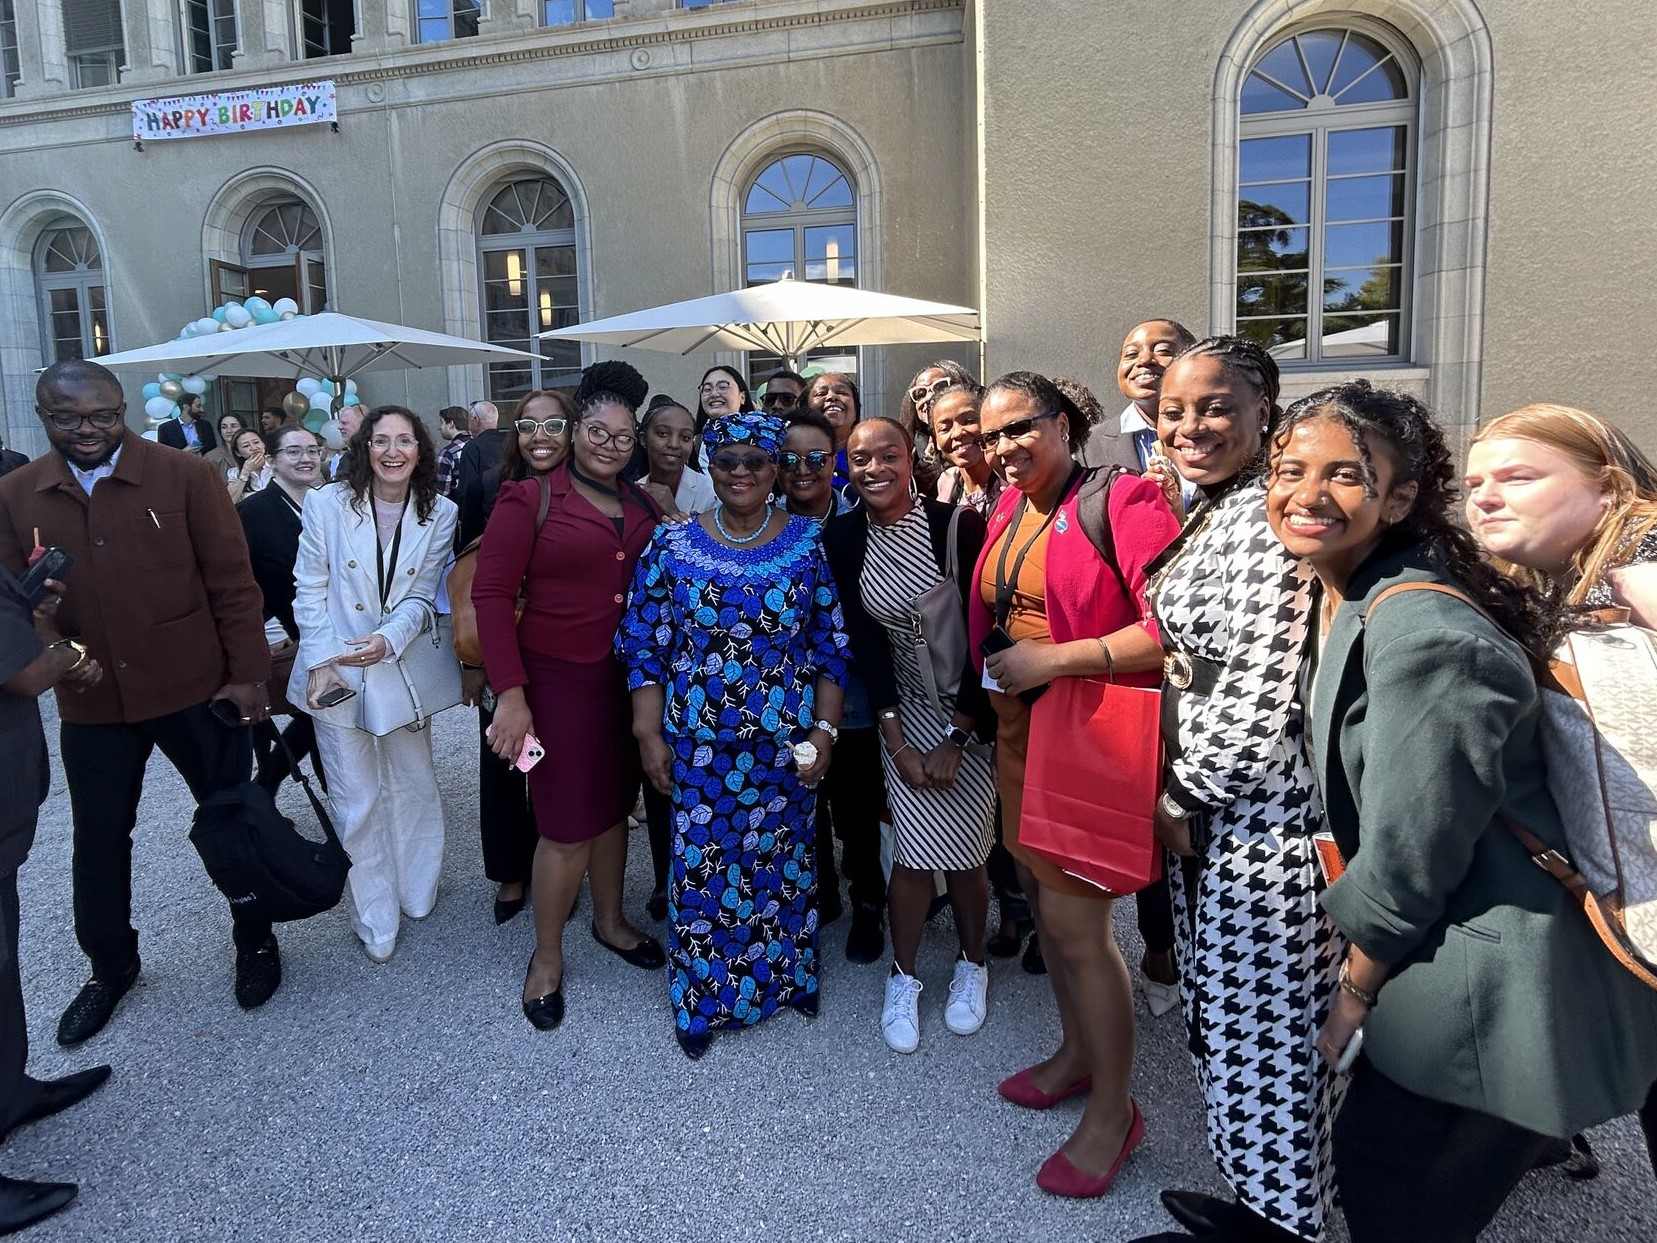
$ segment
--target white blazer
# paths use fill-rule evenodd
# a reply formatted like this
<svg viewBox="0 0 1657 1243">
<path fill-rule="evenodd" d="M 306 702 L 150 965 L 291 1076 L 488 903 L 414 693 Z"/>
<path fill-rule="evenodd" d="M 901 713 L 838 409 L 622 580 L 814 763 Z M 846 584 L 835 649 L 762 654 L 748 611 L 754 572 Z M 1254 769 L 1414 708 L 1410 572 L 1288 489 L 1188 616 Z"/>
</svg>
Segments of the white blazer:
<svg viewBox="0 0 1657 1243">
<path fill-rule="evenodd" d="M 350 651 L 344 640 L 378 633 L 385 638 L 396 656 L 420 633 L 426 619 L 426 608 L 436 599 L 442 571 L 451 554 L 458 511 L 454 502 L 438 495 L 428 522 L 420 523 L 412 503 L 403 514 L 398 560 L 382 616 L 378 580 L 379 545 L 371 498 L 357 512 L 347 483 L 337 482 L 310 491 L 305 498 L 295 576 L 294 614 L 299 633 L 299 647 L 287 691 L 290 702 L 331 723 L 355 726 L 361 707 L 352 698 L 330 709 L 311 709 L 305 699 L 310 671 Z M 342 678 L 359 696 L 363 689 L 363 668 L 337 667 Z"/>
</svg>

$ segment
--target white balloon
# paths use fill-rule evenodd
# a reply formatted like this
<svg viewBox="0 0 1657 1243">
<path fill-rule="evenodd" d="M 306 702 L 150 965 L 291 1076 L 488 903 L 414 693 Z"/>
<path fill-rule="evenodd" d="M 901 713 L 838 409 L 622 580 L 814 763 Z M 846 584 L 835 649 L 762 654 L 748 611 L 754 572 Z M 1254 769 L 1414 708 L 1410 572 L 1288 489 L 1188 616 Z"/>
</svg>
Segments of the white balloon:
<svg viewBox="0 0 1657 1243">
<path fill-rule="evenodd" d="M 154 442 L 158 440 L 158 432 L 154 427 L 141 433 L 141 438 Z"/>
<path fill-rule="evenodd" d="M 297 317 L 297 311 L 286 311 L 280 313 L 280 321 L 284 322 L 289 321 Z"/>
<path fill-rule="evenodd" d="M 211 316 L 207 316 L 193 322 L 198 335 L 206 335 L 216 332 L 219 327 L 219 322 Z"/>
<path fill-rule="evenodd" d="M 205 394 L 208 384 L 205 378 L 198 376 L 186 376 L 181 383 L 186 392 L 195 395 Z"/>
<path fill-rule="evenodd" d="M 165 419 L 171 417 L 176 411 L 175 403 L 170 399 L 164 396 L 159 396 L 146 400 L 145 411 L 148 416 L 155 419 Z"/>
<path fill-rule="evenodd" d="M 329 411 L 332 407 L 332 396 L 324 392 L 319 392 L 309 396 L 309 408 L 313 410 Z"/>
<path fill-rule="evenodd" d="M 327 448 L 338 451 L 344 447 L 344 438 L 341 429 L 336 419 L 330 419 L 319 429 Z"/>
<path fill-rule="evenodd" d="M 322 388 L 321 381 L 313 377 L 306 377 L 299 380 L 295 386 L 296 390 L 308 399 L 318 393 Z"/>
<path fill-rule="evenodd" d="M 253 315 L 244 307 L 232 304 L 226 307 L 226 323 L 233 328 L 245 327 L 253 322 Z"/>
<path fill-rule="evenodd" d="M 218 324 L 218 331 L 223 332 L 235 331 L 235 326 L 228 321 Z"/>
<path fill-rule="evenodd" d="M 297 314 L 298 308 L 296 301 L 291 298 L 283 297 L 271 304 L 271 309 L 275 310 L 278 314 L 285 317 L 290 314 Z"/>
</svg>

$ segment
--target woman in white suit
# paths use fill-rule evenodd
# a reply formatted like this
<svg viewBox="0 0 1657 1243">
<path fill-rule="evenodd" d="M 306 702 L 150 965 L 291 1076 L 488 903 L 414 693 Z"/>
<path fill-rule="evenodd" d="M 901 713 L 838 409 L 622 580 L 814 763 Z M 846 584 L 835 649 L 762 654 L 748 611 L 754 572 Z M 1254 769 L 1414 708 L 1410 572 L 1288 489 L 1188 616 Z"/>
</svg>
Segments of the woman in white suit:
<svg viewBox="0 0 1657 1243">
<path fill-rule="evenodd" d="M 370 960 L 383 964 L 393 955 L 401 916 L 423 919 L 434 905 L 443 848 L 444 826 L 429 729 L 410 727 L 377 737 L 362 727 L 364 705 L 386 682 L 367 671 L 400 655 L 432 625 L 440 575 L 452 545 L 458 509 L 436 490 L 436 451 L 418 416 L 399 406 L 382 406 L 368 412 L 352 440 L 345 477 L 306 496 L 297 566 L 294 611 L 301 641 L 287 695 L 312 713 L 337 829 L 353 861 L 347 888 L 353 925 Z M 343 689 L 351 694 L 326 707 Z"/>
</svg>

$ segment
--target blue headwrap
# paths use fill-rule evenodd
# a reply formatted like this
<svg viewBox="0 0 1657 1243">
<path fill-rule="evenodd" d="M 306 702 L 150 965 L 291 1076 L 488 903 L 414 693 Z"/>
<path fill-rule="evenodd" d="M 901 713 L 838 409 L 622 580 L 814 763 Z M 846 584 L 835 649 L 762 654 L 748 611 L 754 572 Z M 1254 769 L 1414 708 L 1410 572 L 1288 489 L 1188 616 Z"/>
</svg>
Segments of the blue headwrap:
<svg viewBox="0 0 1657 1243">
<path fill-rule="evenodd" d="M 756 411 L 731 414 L 710 420 L 705 427 L 702 436 L 703 443 L 710 456 L 725 446 L 736 444 L 752 444 L 774 459 L 778 457 L 787 432 L 787 425 L 782 419 Z"/>
</svg>

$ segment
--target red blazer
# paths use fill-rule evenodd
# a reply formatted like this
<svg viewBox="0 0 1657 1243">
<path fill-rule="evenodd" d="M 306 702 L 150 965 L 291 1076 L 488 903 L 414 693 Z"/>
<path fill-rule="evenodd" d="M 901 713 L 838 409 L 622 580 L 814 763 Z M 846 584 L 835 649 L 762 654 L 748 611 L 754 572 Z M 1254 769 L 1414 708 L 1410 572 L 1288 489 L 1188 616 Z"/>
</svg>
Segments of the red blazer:
<svg viewBox="0 0 1657 1243">
<path fill-rule="evenodd" d="M 1146 601 L 1148 578 L 1144 569 L 1177 535 L 1181 527 L 1156 483 L 1138 476 L 1123 473 L 1110 486 L 1108 531 L 1113 540 L 1117 562 L 1130 590 L 1126 595 L 1116 575 L 1087 536 L 1075 512 L 1076 496 L 1084 477 L 1080 474 L 1066 493 L 1049 529 L 1044 580 L 1047 621 L 1054 643 L 1107 635 L 1134 623 L 1140 625 L 1152 638 L 1161 641 Z M 1023 493 L 1007 487 L 988 521 L 986 539 L 974 573 L 974 585 L 981 583 L 994 546 L 1011 523 Z M 994 614 L 975 585 L 969 613 L 969 644 L 978 669 L 982 669 L 981 645 L 994 625 Z M 1161 684 L 1160 670 L 1120 675 L 1124 684 L 1152 687 Z"/>
<path fill-rule="evenodd" d="M 613 644 L 635 567 L 661 518 L 660 510 L 646 494 L 631 485 L 621 484 L 624 507 L 623 531 L 619 538 L 614 523 L 575 490 L 566 463 L 550 473 L 551 501 L 538 539 L 534 530 L 540 490 L 534 478 L 503 483 L 483 535 L 471 594 L 489 683 L 496 693 L 528 684 L 521 651 L 575 663 L 591 664 L 613 658 Z M 527 603 L 521 621 L 513 620 L 520 590 L 527 585 Z"/>
</svg>

